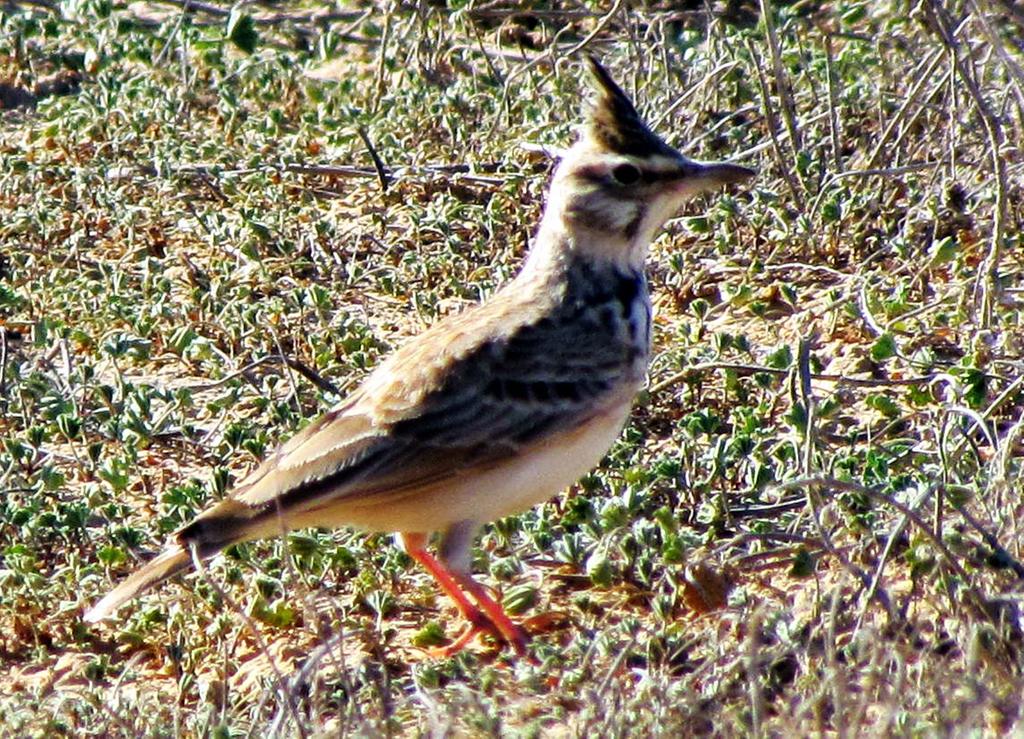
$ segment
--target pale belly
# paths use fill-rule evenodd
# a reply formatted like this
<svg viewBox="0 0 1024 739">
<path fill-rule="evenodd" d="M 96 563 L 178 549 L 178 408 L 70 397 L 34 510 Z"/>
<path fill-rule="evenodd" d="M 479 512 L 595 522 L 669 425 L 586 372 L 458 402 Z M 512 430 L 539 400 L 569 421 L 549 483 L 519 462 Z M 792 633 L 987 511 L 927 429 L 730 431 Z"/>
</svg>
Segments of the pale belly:
<svg viewBox="0 0 1024 739">
<path fill-rule="evenodd" d="M 396 496 L 382 495 L 364 499 L 342 500 L 328 507 L 298 516 L 291 523 L 291 527 L 348 525 L 368 531 L 387 532 L 425 532 L 444 531 L 456 523 L 467 521 L 482 523 L 521 512 L 554 496 L 595 467 L 619 435 L 629 413 L 631 402 L 623 402 L 577 428 L 560 434 L 527 448 L 507 461 L 487 468 L 461 471 L 440 482 Z"/>
</svg>

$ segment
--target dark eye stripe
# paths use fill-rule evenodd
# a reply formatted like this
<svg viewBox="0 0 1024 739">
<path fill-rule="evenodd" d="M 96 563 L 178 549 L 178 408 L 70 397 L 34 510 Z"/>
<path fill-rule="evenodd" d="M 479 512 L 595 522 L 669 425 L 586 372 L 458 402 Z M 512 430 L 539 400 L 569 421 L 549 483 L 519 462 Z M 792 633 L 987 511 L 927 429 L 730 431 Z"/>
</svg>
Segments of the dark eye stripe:
<svg viewBox="0 0 1024 739">
<path fill-rule="evenodd" d="M 602 184 L 608 179 L 608 173 L 605 167 L 598 165 L 591 165 L 578 169 L 575 174 L 577 178 L 595 184 Z"/>
<path fill-rule="evenodd" d="M 665 171 L 649 170 L 643 170 L 643 178 L 645 183 L 665 182 L 685 179 L 689 174 L 688 170 L 678 169 Z"/>
<path fill-rule="evenodd" d="M 665 182 L 683 179 L 690 174 L 685 170 L 674 170 L 664 171 L 646 168 L 638 167 L 641 174 L 641 181 L 645 184 L 653 184 L 659 182 Z M 615 181 L 608 168 L 602 165 L 590 165 L 579 168 L 575 174 L 577 178 L 595 184 L 604 184 Z"/>
</svg>

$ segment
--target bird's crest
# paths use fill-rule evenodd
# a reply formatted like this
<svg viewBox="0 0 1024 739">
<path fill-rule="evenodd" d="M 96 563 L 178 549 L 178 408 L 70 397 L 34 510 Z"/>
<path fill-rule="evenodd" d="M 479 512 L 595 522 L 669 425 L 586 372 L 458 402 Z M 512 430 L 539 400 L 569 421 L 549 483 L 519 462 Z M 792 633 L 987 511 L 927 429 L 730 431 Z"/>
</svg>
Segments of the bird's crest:
<svg viewBox="0 0 1024 739">
<path fill-rule="evenodd" d="M 650 130 L 640 116 L 632 102 L 595 57 L 587 56 L 588 67 L 597 96 L 587 122 L 586 132 L 589 137 L 604 148 L 620 154 L 641 157 L 663 154 L 673 155 L 674 151 L 659 137 Z"/>
</svg>

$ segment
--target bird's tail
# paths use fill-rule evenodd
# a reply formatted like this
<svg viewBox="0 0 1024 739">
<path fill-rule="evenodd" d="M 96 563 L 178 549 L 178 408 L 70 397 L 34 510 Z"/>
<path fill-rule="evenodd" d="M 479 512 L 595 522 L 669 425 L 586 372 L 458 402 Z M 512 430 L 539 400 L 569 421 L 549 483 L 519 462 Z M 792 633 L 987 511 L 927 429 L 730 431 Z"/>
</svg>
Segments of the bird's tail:
<svg viewBox="0 0 1024 739">
<path fill-rule="evenodd" d="M 91 608 L 83 617 L 86 622 L 95 623 L 109 617 L 122 604 L 162 581 L 187 568 L 192 564 L 190 553 L 179 544 L 174 544 L 127 578 Z"/>
</svg>

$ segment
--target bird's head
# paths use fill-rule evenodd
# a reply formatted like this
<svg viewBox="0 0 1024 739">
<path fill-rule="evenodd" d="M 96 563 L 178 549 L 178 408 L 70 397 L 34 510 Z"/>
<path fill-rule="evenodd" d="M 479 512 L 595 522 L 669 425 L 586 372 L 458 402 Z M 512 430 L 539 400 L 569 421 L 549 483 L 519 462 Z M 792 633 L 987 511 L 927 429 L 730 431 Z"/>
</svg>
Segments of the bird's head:
<svg viewBox="0 0 1024 739">
<path fill-rule="evenodd" d="M 726 162 L 698 162 L 683 156 L 649 129 L 630 100 L 596 59 L 588 56 L 588 66 L 597 95 L 578 140 L 564 155 L 552 179 L 546 218 L 554 221 L 574 242 L 574 249 L 591 252 L 588 256 L 610 259 L 637 268 L 641 267 L 649 244 L 663 224 L 676 213 L 683 202 L 695 194 L 722 185 L 742 182 L 755 175 L 752 169 Z"/>
</svg>

